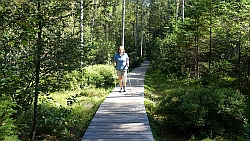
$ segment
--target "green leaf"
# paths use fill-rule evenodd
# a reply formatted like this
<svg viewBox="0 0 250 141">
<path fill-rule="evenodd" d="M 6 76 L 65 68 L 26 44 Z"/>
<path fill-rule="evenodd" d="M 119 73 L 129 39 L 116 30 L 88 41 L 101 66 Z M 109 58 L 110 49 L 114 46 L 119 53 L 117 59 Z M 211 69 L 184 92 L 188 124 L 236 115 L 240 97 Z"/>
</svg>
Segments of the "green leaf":
<svg viewBox="0 0 250 141">
<path fill-rule="evenodd" d="M 22 43 L 25 47 L 28 43 L 28 41 L 26 40 L 22 40 Z"/>
<path fill-rule="evenodd" d="M 3 11 L 3 7 L 1 5 L 0 7 L 0 11 Z"/>
</svg>

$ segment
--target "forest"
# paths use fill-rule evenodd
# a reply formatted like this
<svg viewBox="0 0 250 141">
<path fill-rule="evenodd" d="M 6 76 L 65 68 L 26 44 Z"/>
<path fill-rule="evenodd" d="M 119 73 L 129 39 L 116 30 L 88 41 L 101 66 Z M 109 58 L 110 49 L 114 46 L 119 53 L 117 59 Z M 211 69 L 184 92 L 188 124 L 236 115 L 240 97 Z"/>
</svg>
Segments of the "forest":
<svg viewBox="0 0 250 141">
<path fill-rule="evenodd" d="M 27 140 L 36 141 L 48 140 L 75 141 L 80 140 L 97 109 L 100 104 L 114 87 L 114 75 L 112 63 L 113 56 L 116 52 L 118 46 L 123 45 L 130 57 L 130 69 L 138 67 L 146 57 L 151 63 L 145 78 L 145 105 L 154 137 L 156 141 L 241 141 L 250 140 L 250 101 L 249 97 L 250 89 L 250 0 L 244 0 L 0 0 L 0 112 L 0 140 L 9 141 L 23 141 Z"/>
</svg>

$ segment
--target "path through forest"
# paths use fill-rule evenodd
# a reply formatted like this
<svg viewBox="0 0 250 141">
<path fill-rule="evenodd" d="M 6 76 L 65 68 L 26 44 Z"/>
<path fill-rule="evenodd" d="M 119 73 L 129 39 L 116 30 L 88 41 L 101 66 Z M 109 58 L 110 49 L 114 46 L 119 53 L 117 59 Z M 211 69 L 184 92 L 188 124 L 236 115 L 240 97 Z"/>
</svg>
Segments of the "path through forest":
<svg viewBox="0 0 250 141">
<path fill-rule="evenodd" d="M 143 141 L 154 141 L 154 139 L 150 128 L 149 123 L 144 104 L 144 80 L 145 74 L 150 63 L 149 61 L 145 60 L 141 66 L 141 67 L 136 68 L 128 74 L 127 88 L 127 92 L 119 93 L 119 85 L 111 92 L 100 106 L 83 137 L 81 141 Z"/>
</svg>

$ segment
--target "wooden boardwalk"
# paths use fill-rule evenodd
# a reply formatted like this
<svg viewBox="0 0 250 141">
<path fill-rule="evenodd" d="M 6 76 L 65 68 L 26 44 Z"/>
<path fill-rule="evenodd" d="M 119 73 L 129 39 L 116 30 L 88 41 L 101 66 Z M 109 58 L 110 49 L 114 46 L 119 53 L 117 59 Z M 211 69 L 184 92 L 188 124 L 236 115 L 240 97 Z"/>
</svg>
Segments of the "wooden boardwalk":
<svg viewBox="0 0 250 141">
<path fill-rule="evenodd" d="M 149 123 L 144 104 L 144 77 L 147 69 L 150 63 L 149 61 L 144 61 L 141 67 L 135 69 L 131 72 L 128 75 L 127 88 L 127 92 L 120 93 L 118 86 L 111 92 L 100 106 L 94 117 L 91 122 L 81 141 L 154 141 L 154 139 L 150 128 Z"/>
</svg>

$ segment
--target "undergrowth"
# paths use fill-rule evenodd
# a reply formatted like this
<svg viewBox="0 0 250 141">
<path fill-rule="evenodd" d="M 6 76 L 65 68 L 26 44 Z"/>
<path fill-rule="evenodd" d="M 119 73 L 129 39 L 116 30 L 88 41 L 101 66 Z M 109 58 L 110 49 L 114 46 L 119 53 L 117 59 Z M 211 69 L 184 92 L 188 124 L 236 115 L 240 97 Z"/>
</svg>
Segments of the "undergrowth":
<svg viewBox="0 0 250 141">
<path fill-rule="evenodd" d="M 245 96 L 235 89 L 228 87 L 231 82 L 224 81 L 222 85 L 220 82 L 197 80 L 183 78 L 179 78 L 169 75 L 167 75 L 159 71 L 153 71 L 149 69 L 146 74 L 145 81 L 145 104 L 149 118 L 152 131 L 156 141 L 234 141 L 243 141 L 249 135 L 246 135 L 246 129 L 247 122 L 245 114 L 246 109 Z"/>
<path fill-rule="evenodd" d="M 49 95 L 44 95 L 40 97 L 41 105 L 40 103 L 39 125 L 37 130 L 37 134 L 40 135 L 38 140 L 55 140 L 66 141 L 71 140 L 71 141 L 75 140 L 76 141 L 80 140 L 86 130 L 99 106 L 105 98 L 110 92 L 111 88 L 108 89 L 91 87 L 87 89 L 82 89 L 74 91 L 69 91 L 55 92 Z"/>
<path fill-rule="evenodd" d="M 49 91 L 41 92 L 39 96 L 38 109 L 38 122 L 36 132 L 36 140 L 39 141 L 49 140 L 50 141 L 80 141 L 97 110 L 99 106 L 106 97 L 114 87 L 114 74 L 112 65 L 93 65 L 82 69 L 81 71 L 75 71 L 69 72 L 61 79 L 61 83 L 53 84 L 58 86 L 54 88 L 52 86 L 46 90 L 51 90 Z M 33 108 L 32 106 L 22 113 L 20 113 L 16 121 L 17 126 L 15 132 L 21 140 L 28 140 L 33 118 Z M 12 139 L 17 141 L 13 135 Z M 10 138 L 5 137 L 5 141 Z M 8 116 L 6 113 L 6 119 Z"/>
</svg>

